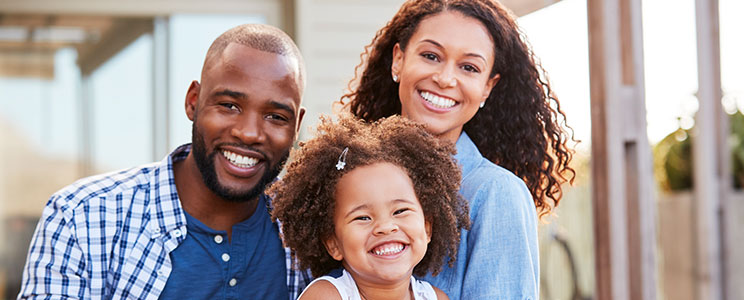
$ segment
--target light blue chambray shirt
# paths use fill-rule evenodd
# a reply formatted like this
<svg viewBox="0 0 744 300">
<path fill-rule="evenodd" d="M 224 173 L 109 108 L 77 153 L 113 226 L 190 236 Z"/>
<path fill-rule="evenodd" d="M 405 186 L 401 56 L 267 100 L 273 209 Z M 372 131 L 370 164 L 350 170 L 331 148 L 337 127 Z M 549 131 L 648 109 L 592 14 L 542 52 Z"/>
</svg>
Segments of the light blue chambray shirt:
<svg viewBox="0 0 744 300">
<path fill-rule="evenodd" d="M 484 158 L 467 134 L 463 132 L 456 143 L 457 153 L 455 157 L 462 169 L 462 182 L 460 193 L 470 204 L 471 229 L 462 231 L 456 260 L 453 267 L 445 266 L 442 272 L 435 276 L 428 275 L 422 278 L 442 290 L 452 299 L 539 299 L 539 264 L 537 234 L 537 214 L 531 194 L 523 181 L 512 173 Z"/>
</svg>

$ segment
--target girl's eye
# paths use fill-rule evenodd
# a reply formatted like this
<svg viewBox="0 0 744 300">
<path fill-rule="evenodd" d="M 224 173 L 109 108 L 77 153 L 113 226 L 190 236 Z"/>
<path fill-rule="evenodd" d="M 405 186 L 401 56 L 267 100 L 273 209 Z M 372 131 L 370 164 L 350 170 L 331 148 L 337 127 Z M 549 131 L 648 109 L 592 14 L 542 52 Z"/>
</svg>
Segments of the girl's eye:
<svg viewBox="0 0 744 300">
<path fill-rule="evenodd" d="M 477 73 L 481 72 L 480 71 L 479 69 L 472 65 L 468 64 L 462 67 L 462 69 L 468 72 Z"/>
<path fill-rule="evenodd" d="M 426 59 L 434 61 L 439 61 L 439 58 L 434 54 L 433 53 L 425 52 L 420 55 Z"/>
<path fill-rule="evenodd" d="M 371 218 L 367 216 L 359 216 L 352 219 L 356 221 L 356 220 L 365 221 L 371 220 Z"/>
<path fill-rule="evenodd" d="M 408 208 L 402 208 L 404 209 L 399 209 L 394 212 L 394 215 L 396 215 L 400 214 L 409 210 Z"/>
</svg>

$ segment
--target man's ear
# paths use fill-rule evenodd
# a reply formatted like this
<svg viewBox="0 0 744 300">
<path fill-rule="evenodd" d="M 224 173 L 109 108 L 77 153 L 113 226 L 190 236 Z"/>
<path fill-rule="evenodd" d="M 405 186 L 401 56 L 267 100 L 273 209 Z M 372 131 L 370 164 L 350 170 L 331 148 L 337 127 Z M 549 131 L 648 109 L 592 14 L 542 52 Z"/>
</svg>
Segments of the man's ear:
<svg viewBox="0 0 744 300">
<path fill-rule="evenodd" d="M 393 59 L 391 67 L 391 73 L 400 76 L 399 72 L 401 67 L 402 67 L 403 62 L 404 54 L 403 50 L 401 49 L 399 43 L 396 43 L 393 49 Z"/>
<path fill-rule="evenodd" d="M 193 121 L 195 116 L 197 103 L 199 98 L 200 89 L 200 85 L 198 81 L 194 80 L 190 85 L 187 92 L 185 99 L 185 110 L 188 118 Z"/>
<path fill-rule="evenodd" d="M 342 261 L 343 259 L 343 255 L 341 251 L 337 240 L 335 236 L 336 235 L 333 235 L 325 240 L 324 243 L 326 249 L 331 257 L 338 261 Z"/>
<path fill-rule="evenodd" d="M 484 102 L 488 97 L 493 89 L 500 79 L 500 74 L 495 74 L 495 75 L 487 80 L 483 96 L 482 94 L 482 98 Z"/>
<path fill-rule="evenodd" d="M 297 122 L 295 131 L 297 135 L 298 134 L 301 128 L 302 121 L 305 114 L 306 110 L 304 107 L 300 107 L 298 114 Z"/>
</svg>

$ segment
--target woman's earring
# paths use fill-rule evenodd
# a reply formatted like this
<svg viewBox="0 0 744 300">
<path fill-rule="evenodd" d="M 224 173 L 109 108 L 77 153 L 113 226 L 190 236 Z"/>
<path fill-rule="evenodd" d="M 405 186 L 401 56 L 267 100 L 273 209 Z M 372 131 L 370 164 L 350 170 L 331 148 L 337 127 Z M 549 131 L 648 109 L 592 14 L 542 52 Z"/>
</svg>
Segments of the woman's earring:
<svg viewBox="0 0 744 300">
<path fill-rule="evenodd" d="M 485 106 L 485 101 L 484 101 L 480 103 L 479 107 L 482 108 Z"/>
<path fill-rule="evenodd" d="M 397 83 L 398 81 L 398 76 L 395 74 L 392 75 L 393 81 Z"/>
</svg>

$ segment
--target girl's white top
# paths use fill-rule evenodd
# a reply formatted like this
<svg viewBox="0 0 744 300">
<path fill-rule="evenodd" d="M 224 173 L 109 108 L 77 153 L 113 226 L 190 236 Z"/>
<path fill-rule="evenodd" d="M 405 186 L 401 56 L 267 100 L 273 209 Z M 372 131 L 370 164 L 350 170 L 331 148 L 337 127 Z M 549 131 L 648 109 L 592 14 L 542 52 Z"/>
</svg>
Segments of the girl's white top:
<svg viewBox="0 0 744 300">
<path fill-rule="evenodd" d="M 340 270 L 335 270 L 328 275 L 317 278 L 310 283 L 305 290 L 320 280 L 325 280 L 330 282 L 337 289 L 343 300 L 362 300 L 357 286 L 353 278 L 344 268 Z M 436 300 L 437 296 L 433 286 L 427 282 L 419 280 L 411 276 L 411 285 L 414 297 L 415 300 Z"/>
</svg>

